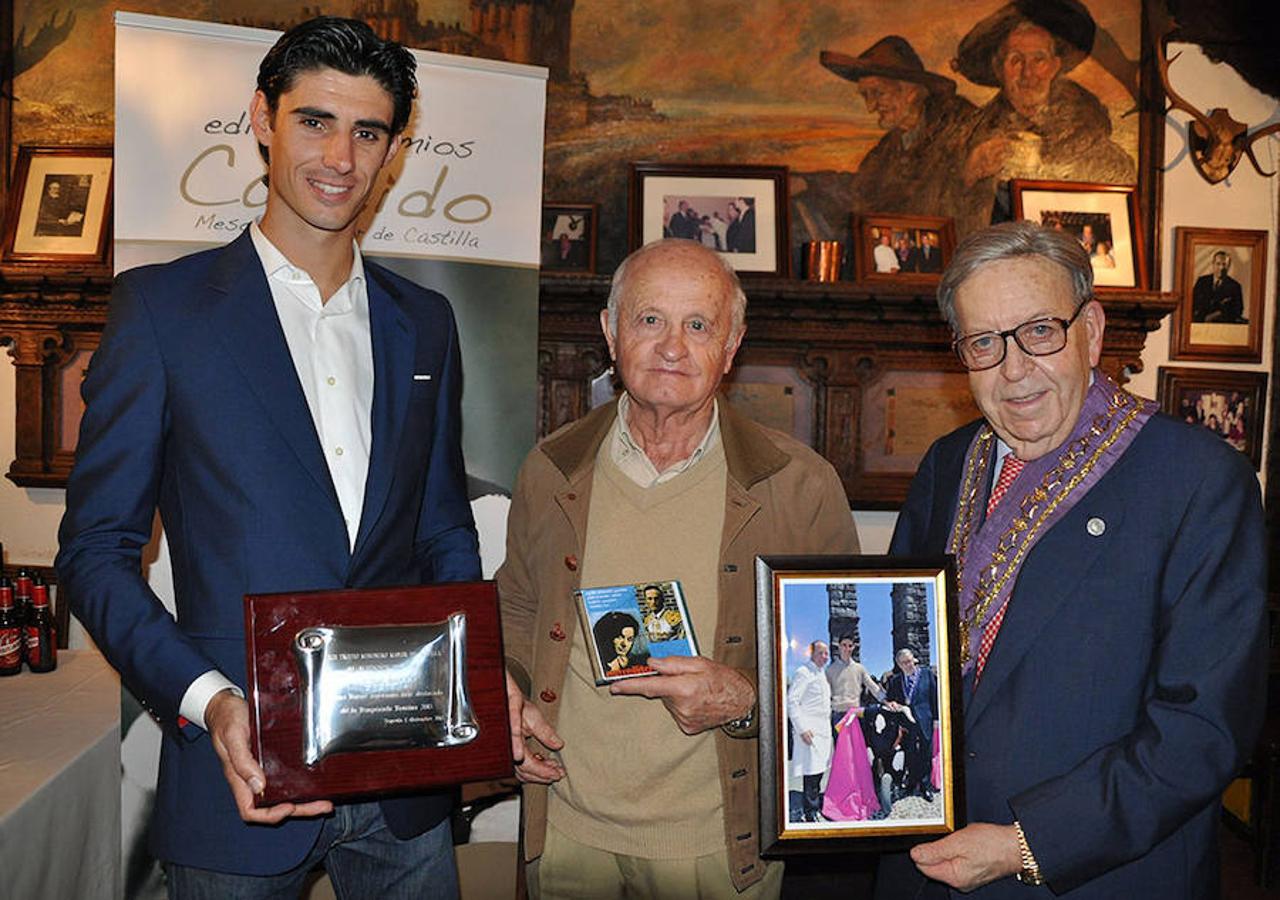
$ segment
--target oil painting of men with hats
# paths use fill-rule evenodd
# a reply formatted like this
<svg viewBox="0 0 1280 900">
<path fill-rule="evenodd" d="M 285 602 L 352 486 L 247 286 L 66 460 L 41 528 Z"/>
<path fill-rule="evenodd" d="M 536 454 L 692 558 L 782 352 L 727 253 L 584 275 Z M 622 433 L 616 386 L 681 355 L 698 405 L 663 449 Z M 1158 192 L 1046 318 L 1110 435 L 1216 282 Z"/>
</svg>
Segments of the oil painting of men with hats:
<svg viewBox="0 0 1280 900">
<path fill-rule="evenodd" d="M 1112 139 L 1112 124 L 1107 108 L 1091 91 L 1066 76 L 1092 53 L 1098 28 L 1088 9 L 1078 0 L 1014 0 L 980 21 L 961 39 L 952 67 L 975 84 L 1000 88 L 998 93 L 979 111 L 968 141 L 963 174 L 966 187 L 1019 177 L 1121 184 L 1135 182 L 1136 161 Z"/>
<path fill-rule="evenodd" d="M 1131 103 L 1131 87 L 1122 76 L 1128 60 L 1117 54 L 1117 36 L 1097 22 L 1083 0 L 1013 0 L 975 5 L 972 17 L 956 10 L 957 38 L 945 39 L 919 31 L 920 20 L 904 9 L 899 32 L 882 37 L 856 55 L 837 47 L 820 51 L 819 62 L 825 69 L 853 83 L 869 114 L 875 115 L 882 135 L 850 171 L 804 173 L 793 178 L 792 196 L 800 229 L 814 232 L 842 227 L 841 212 L 892 212 L 953 217 L 960 236 L 1010 216 L 1007 180 L 1025 178 L 1125 184 L 1136 182 L 1136 158 L 1119 131 L 1117 103 Z M 1094 64 L 1082 75 L 1068 76 L 1091 56 Z"/>
<path fill-rule="evenodd" d="M 948 175 L 968 136 L 968 125 L 975 112 L 973 103 L 957 95 L 954 80 L 926 70 L 909 41 L 895 34 L 880 39 L 857 57 L 833 51 L 823 51 L 819 58 L 824 67 L 853 83 L 868 111 L 878 116 L 878 124 L 887 131 L 861 161 L 854 176 L 853 195 L 857 210 L 933 214 L 944 208 L 952 179 Z"/>
</svg>

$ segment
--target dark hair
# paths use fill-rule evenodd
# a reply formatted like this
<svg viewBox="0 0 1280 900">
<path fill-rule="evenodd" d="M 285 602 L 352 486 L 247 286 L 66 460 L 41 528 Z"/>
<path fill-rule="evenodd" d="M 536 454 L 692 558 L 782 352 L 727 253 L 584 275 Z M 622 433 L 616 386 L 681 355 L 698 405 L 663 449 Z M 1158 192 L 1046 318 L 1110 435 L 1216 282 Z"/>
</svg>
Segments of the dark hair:
<svg viewBox="0 0 1280 900">
<path fill-rule="evenodd" d="M 411 116 L 413 101 L 417 93 L 416 62 L 411 52 L 398 43 L 380 39 L 367 24 L 355 19 L 321 16 L 300 23 L 282 35 L 260 63 L 256 86 L 266 98 L 269 109 L 274 116 L 280 95 L 290 89 L 299 74 L 325 68 L 329 68 L 350 76 L 369 75 L 392 96 L 394 106 L 391 131 L 393 138 L 404 130 Z M 259 144 L 261 155 L 267 160 L 267 148 Z"/>
<path fill-rule="evenodd" d="M 644 664 L 648 658 L 647 646 L 643 640 L 639 624 L 633 616 L 614 609 L 602 616 L 595 624 L 592 629 L 601 661 L 607 664 L 617 655 L 612 642 L 614 638 L 621 635 L 624 628 L 630 627 L 633 631 L 633 642 L 631 650 L 627 655 L 628 666 Z"/>
</svg>

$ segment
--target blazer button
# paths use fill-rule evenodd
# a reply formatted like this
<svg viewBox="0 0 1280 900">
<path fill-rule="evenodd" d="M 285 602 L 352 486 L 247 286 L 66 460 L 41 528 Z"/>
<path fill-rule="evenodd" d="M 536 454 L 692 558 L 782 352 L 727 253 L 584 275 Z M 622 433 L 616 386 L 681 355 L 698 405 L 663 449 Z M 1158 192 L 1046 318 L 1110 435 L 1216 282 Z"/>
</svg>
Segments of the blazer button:
<svg viewBox="0 0 1280 900">
<path fill-rule="evenodd" d="M 572 492 L 566 494 L 566 499 L 572 501 L 576 501 L 577 497 L 576 493 Z"/>
<path fill-rule="evenodd" d="M 564 562 L 567 568 L 571 571 L 577 571 L 579 565 L 578 558 L 574 555 L 570 554 L 564 558 Z"/>
<path fill-rule="evenodd" d="M 543 689 L 539 695 L 541 700 L 546 703 L 553 703 L 557 698 L 557 694 L 549 689 Z"/>
<path fill-rule="evenodd" d="M 561 624 L 561 623 L 556 622 L 549 633 L 550 638 L 555 641 L 564 641 L 566 638 L 566 634 Z"/>
</svg>

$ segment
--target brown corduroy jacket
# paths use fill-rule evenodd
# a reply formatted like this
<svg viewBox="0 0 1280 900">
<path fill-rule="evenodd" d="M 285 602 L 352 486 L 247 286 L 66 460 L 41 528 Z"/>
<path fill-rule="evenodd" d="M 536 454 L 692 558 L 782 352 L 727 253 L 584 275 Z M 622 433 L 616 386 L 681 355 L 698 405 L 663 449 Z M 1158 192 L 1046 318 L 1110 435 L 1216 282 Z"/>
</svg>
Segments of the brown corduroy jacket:
<svg viewBox="0 0 1280 900">
<path fill-rule="evenodd" d="M 509 516 L 506 560 L 497 574 L 507 663 L 514 677 L 551 725 L 556 725 L 573 632 L 579 627 L 572 594 L 578 589 L 595 457 L 617 414 L 612 403 L 555 432 L 531 452 L 522 466 Z M 743 671 L 754 685 L 756 681 L 756 648 L 754 556 L 780 554 L 857 553 L 858 542 L 843 486 L 831 466 L 810 448 L 779 432 L 760 426 L 720 403 L 720 429 L 728 470 L 725 513 L 720 557 L 718 615 L 714 644 L 701 648 L 716 661 Z M 725 812 L 725 839 L 734 883 L 740 891 L 759 879 L 765 870 L 759 859 L 757 739 L 733 737 L 721 730 L 715 737 Z M 527 861 L 541 856 L 546 828 L 547 788 L 539 785 L 524 786 L 524 848 Z"/>
</svg>

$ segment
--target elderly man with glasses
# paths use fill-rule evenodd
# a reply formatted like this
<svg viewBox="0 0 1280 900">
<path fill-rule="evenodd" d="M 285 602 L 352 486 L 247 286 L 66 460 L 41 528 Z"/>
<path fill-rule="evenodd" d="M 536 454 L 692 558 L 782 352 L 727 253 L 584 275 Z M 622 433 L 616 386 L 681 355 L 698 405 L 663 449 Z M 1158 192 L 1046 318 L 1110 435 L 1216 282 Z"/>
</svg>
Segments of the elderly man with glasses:
<svg viewBox="0 0 1280 900">
<path fill-rule="evenodd" d="M 1217 896 L 1217 799 L 1253 746 L 1263 713 L 1265 666 L 1263 519 L 1257 480 L 1243 456 L 1209 433 L 1163 415 L 1098 369 L 1106 315 L 1092 293 L 1091 261 L 1076 239 L 1029 223 L 1007 223 L 971 235 L 959 248 L 939 287 L 938 299 L 983 418 L 939 440 L 922 460 L 890 545 L 892 554 L 953 553 L 957 560 L 967 826 L 942 839 L 882 859 L 876 896 L 938 898 L 966 891 L 973 898 L 1021 898 L 1048 893 L 1073 898 Z"/>
</svg>

